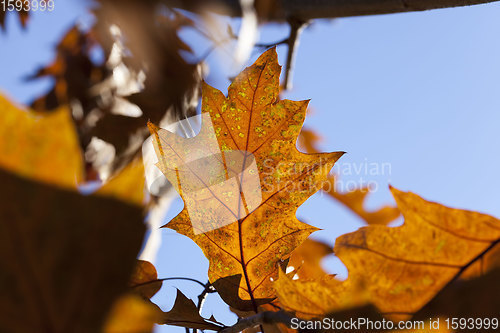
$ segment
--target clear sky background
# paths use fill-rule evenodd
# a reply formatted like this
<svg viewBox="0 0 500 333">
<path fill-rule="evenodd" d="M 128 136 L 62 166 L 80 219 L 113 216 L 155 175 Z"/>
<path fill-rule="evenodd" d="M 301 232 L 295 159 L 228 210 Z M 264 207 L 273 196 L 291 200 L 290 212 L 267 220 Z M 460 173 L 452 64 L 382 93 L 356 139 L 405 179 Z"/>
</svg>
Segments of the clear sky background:
<svg viewBox="0 0 500 333">
<path fill-rule="evenodd" d="M 393 203 L 388 187 L 389 183 L 402 190 L 409 190 L 429 199 L 454 207 L 480 211 L 500 218 L 500 202 L 498 192 L 500 188 L 500 3 L 423 12 L 352 18 L 316 22 L 304 32 L 298 52 L 293 89 L 284 96 L 293 100 L 311 99 L 311 111 L 304 124 L 324 137 L 320 147 L 325 151 L 341 150 L 348 152 L 339 162 L 342 173 L 350 166 L 363 167 L 367 163 L 390 163 L 390 173 L 378 174 L 342 175 L 341 180 L 356 183 L 363 181 L 377 182 L 378 190 L 370 198 L 368 205 L 372 209 L 382 204 Z M 56 1 L 56 10 L 51 13 L 36 13 L 24 32 L 13 17 L 7 17 L 7 33 L 0 34 L 0 90 L 20 103 L 27 102 L 48 88 L 49 80 L 26 84 L 21 79 L 52 59 L 54 46 L 64 32 L 74 21 L 89 22 L 88 15 L 81 19 L 87 5 L 82 0 Z M 156 265 L 161 277 L 183 276 L 205 280 L 208 264 L 201 251 L 192 241 L 169 230 L 163 230 L 163 242 Z M 297 212 L 299 219 L 323 229 L 313 236 L 333 244 L 338 235 L 353 231 L 362 226 L 361 221 L 328 197 L 318 193 L 309 199 Z M 167 282 L 155 300 L 166 310 L 172 305 L 176 287 L 195 300 L 202 288 L 187 282 Z M 206 81 L 226 93 L 228 82 L 225 78 L 227 71 L 215 54 L 209 58 L 212 70 Z M 215 295 L 210 295 L 203 312 L 229 324 L 236 319 Z M 281 39 L 287 35 L 287 26 L 273 25 L 264 27 L 260 33 L 265 42 Z M 327 270 L 345 277 L 347 272 L 333 256 L 324 261 Z M 186 41 L 201 51 L 206 46 L 189 33 L 185 33 Z M 170 219 L 183 207 L 179 199 L 169 214 Z M 279 47 L 279 61 L 284 64 L 286 47 Z M 185 332 L 180 328 L 160 328 L 158 332 Z"/>
</svg>

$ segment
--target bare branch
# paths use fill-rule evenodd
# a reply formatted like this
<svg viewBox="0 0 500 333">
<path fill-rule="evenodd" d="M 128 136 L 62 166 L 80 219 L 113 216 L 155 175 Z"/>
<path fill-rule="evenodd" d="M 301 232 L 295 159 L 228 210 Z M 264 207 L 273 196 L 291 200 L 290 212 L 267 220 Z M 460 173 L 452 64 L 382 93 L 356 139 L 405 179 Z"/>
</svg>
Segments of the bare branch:
<svg viewBox="0 0 500 333">
<path fill-rule="evenodd" d="M 233 326 L 222 329 L 219 333 L 237 333 L 242 331 L 245 329 L 265 324 L 272 324 L 281 323 L 286 325 L 290 328 L 292 317 L 283 311 L 273 312 L 269 311 L 267 312 L 262 312 L 255 315 L 240 320 Z"/>
<path fill-rule="evenodd" d="M 302 21 L 292 18 L 288 20 L 290 27 L 290 35 L 287 41 L 288 46 L 288 50 L 285 68 L 284 87 L 283 85 L 284 90 L 288 90 L 292 88 L 293 72 L 297 50 L 299 42 L 300 35 L 303 29 L 307 26 L 307 22 Z"/>
<path fill-rule="evenodd" d="M 331 18 L 394 13 L 419 11 L 442 8 L 454 7 L 472 5 L 495 2 L 499 0 L 313 0 L 268 0 L 256 2 L 256 10 L 259 18 L 263 21 L 285 21 L 291 17 L 304 21 L 322 18 Z M 241 9 L 239 0 L 171 0 L 174 6 L 196 12 L 202 12 L 208 9 L 215 12 L 232 16 L 241 16 Z"/>
</svg>

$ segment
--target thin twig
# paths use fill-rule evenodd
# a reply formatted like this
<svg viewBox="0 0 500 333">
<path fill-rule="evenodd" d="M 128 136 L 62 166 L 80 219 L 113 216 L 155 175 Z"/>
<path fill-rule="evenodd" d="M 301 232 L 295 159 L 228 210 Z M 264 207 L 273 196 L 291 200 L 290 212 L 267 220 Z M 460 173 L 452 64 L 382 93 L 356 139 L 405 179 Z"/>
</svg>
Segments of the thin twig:
<svg viewBox="0 0 500 333">
<path fill-rule="evenodd" d="M 285 38 L 276 42 L 270 43 L 256 43 L 254 47 L 261 48 L 267 49 L 272 47 L 284 44 L 288 44 L 289 38 L 288 36 L 287 38 Z"/>
<path fill-rule="evenodd" d="M 182 280 L 194 282 L 200 285 L 205 288 L 205 284 L 198 280 L 192 278 L 180 277 L 169 277 L 171 278 L 166 278 L 153 280 L 142 283 L 132 286 L 132 288 L 136 288 L 142 286 L 158 282 L 173 280 Z"/>
<path fill-rule="evenodd" d="M 197 309 L 201 316 L 201 314 L 205 300 L 206 300 L 206 296 L 211 293 L 215 293 L 216 291 L 212 284 L 211 284 L 209 280 L 204 286 L 204 290 L 198 296 L 198 300 Z M 195 330 L 196 333 L 200 332 L 200 330 Z"/>
<path fill-rule="evenodd" d="M 287 40 L 288 48 L 287 58 L 285 68 L 285 73 L 283 89 L 288 90 L 292 88 L 292 83 L 293 71 L 300 35 L 303 30 L 308 24 L 308 22 L 301 21 L 293 18 L 289 18 L 288 22 L 290 26 L 290 35 Z"/>
<path fill-rule="evenodd" d="M 198 303 L 197 308 L 201 315 L 201 313 L 204 303 L 205 300 L 207 295 L 211 293 L 215 293 L 216 291 L 212 284 L 209 282 L 208 281 L 205 285 L 205 289 L 202 292 L 198 297 Z"/>
<path fill-rule="evenodd" d="M 243 319 L 238 320 L 236 324 L 230 327 L 225 328 L 218 333 L 237 333 L 242 331 L 245 329 L 265 324 L 272 324 L 281 323 L 291 327 L 292 319 L 290 315 L 283 311 L 274 312 L 266 311 L 257 314 Z"/>
</svg>

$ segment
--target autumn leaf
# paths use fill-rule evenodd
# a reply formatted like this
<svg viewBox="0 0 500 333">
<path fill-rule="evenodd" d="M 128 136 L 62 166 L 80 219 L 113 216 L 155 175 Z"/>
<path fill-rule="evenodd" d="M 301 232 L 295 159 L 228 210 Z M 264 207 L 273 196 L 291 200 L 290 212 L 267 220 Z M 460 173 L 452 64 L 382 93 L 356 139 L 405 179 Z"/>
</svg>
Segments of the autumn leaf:
<svg viewBox="0 0 500 333">
<path fill-rule="evenodd" d="M 498 316 L 498 309 L 500 309 L 500 283 L 500 269 L 496 268 L 486 272 L 482 276 L 465 280 L 461 279 L 449 284 L 442 290 L 429 303 L 416 313 L 412 319 L 423 319 L 440 316 L 443 318 L 494 318 Z"/>
<path fill-rule="evenodd" d="M 203 84 L 202 95 L 203 124 L 199 135 L 190 139 L 177 138 L 169 132 L 151 127 L 160 168 L 167 178 L 179 191 L 185 202 L 184 210 L 166 226 L 192 239 L 199 245 L 210 262 L 209 277 L 211 282 L 232 276 L 242 276 L 238 291 L 239 298 L 253 302 L 253 310 L 257 311 L 257 299 L 270 299 L 275 296 L 270 279 L 277 279 L 279 262 L 285 258 L 313 232 L 317 229 L 299 221 L 295 216 L 297 207 L 320 188 L 333 164 L 344 153 L 303 154 L 296 149 L 296 142 L 306 113 L 307 101 L 278 100 L 280 69 L 275 48 L 266 52 L 251 66 L 238 75 L 229 88 L 228 98 L 207 84 Z M 211 181 L 210 186 L 225 186 L 235 179 L 241 177 L 235 191 L 219 191 L 216 196 L 209 193 L 213 189 L 202 182 L 199 173 Z M 194 164 L 187 160 L 189 154 L 196 156 L 207 156 L 208 168 L 203 163 Z M 194 194 L 203 195 L 204 201 L 191 202 L 189 198 Z M 190 180 L 179 185 L 179 177 Z M 229 165 L 223 164 L 227 157 Z"/>
<path fill-rule="evenodd" d="M 393 188 L 392 192 L 405 219 L 404 225 L 394 228 L 376 225 L 364 227 L 355 232 L 341 236 L 336 241 L 334 252 L 348 268 L 349 276 L 345 283 L 336 280 L 310 281 L 292 281 L 283 273 L 278 281 L 274 283 L 280 302 L 288 309 L 300 313 L 305 316 L 319 316 L 343 308 L 345 300 L 353 299 L 362 292 L 366 294 L 359 299 L 358 305 L 367 302 L 374 304 L 383 314 L 393 318 L 404 319 L 414 314 L 431 300 L 441 290 L 450 283 L 460 277 L 462 273 L 485 256 L 500 243 L 500 221 L 490 216 L 474 212 L 449 208 L 436 203 L 426 201 L 413 193 L 405 193 Z M 331 303 L 324 302 L 325 293 L 330 295 Z"/>
<path fill-rule="evenodd" d="M 469 280 L 458 280 L 449 284 L 443 289 L 423 308 L 416 313 L 411 319 L 414 324 L 421 325 L 411 329 L 391 330 L 390 333 L 411 332 L 453 332 L 453 329 L 447 327 L 446 318 L 487 318 L 496 318 L 500 307 L 500 283 L 500 269 L 493 269 L 480 277 Z M 357 307 L 325 314 L 325 317 L 333 319 L 337 321 L 348 320 L 352 318 L 367 318 L 373 322 L 382 320 L 383 318 L 373 306 L 368 305 Z M 331 332 L 331 330 L 315 330 L 316 333 L 325 332 Z M 354 329 L 344 331 L 359 332 L 360 326 L 358 330 Z M 488 326 L 492 329 L 491 319 Z M 439 328 L 435 322 L 439 320 Z M 372 330 L 375 332 L 387 330 Z M 324 318 L 318 318 L 320 321 Z"/>
<path fill-rule="evenodd" d="M 374 211 L 367 211 L 365 208 L 365 202 L 370 192 L 370 187 L 362 187 L 346 192 L 341 192 L 337 190 L 337 176 L 329 175 L 326 183 L 323 189 L 328 195 L 342 204 L 351 211 L 362 219 L 369 225 L 375 224 L 386 225 L 400 216 L 400 212 L 397 208 L 390 206 L 384 206 Z M 317 142 L 322 139 L 314 132 L 305 128 L 301 133 L 299 140 L 300 145 L 309 153 L 318 153 Z"/>
<path fill-rule="evenodd" d="M 325 185 L 324 190 L 330 196 L 338 201 L 362 219 L 363 221 L 369 225 L 386 225 L 400 216 L 400 211 L 394 207 L 386 205 L 381 207 L 374 211 L 367 211 L 365 208 L 365 202 L 370 192 L 370 188 L 366 187 L 359 188 L 346 192 L 340 192 L 336 190 L 336 185 L 337 179 L 331 175 L 328 178 L 328 185 Z"/>
<path fill-rule="evenodd" d="M 129 286 L 133 292 L 138 294 L 145 298 L 149 299 L 155 295 L 160 289 L 162 285 L 162 281 L 158 280 L 158 277 L 156 269 L 153 264 L 147 261 L 141 260 L 137 260 L 137 262 L 132 275 L 129 282 Z"/>
<path fill-rule="evenodd" d="M 84 162 L 77 135 L 69 110 L 65 108 L 60 108 L 50 113 L 41 113 L 30 110 L 24 110 L 14 104 L 0 94 L 0 167 L 21 176 L 55 186 L 68 189 L 76 190 L 78 185 L 82 185 L 84 170 Z M 138 206 L 144 205 L 144 169 L 142 160 L 136 159 L 128 165 L 99 189 L 97 195 L 116 198 Z"/>
<path fill-rule="evenodd" d="M 144 230 L 142 207 L 125 203 L 102 194 L 85 196 L 77 191 L 77 182 L 83 168 L 81 155 L 72 122 L 66 109 L 57 110 L 53 113 L 43 115 L 17 108 L 0 96 L 0 184 L 0 258 L 0 331 L 16 333 L 38 332 L 42 329 L 49 332 L 99 332 L 114 301 L 124 292 L 143 238 Z M 119 186 L 113 190 L 113 196 L 117 198 L 131 194 L 122 194 Z M 115 182 L 122 183 L 118 177 Z"/>
<path fill-rule="evenodd" d="M 83 178 L 83 158 L 79 146 L 78 138 L 68 109 L 61 108 L 49 114 L 41 114 L 20 109 L 0 94 L 0 167 L 24 177 L 66 188 L 76 188 Z"/>
<path fill-rule="evenodd" d="M 164 312 L 156 305 L 148 300 L 158 292 L 162 285 L 162 279 L 159 280 L 156 269 L 152 263 L 142 260 L 138 260 L 129 282 L 130 293 L 119 299 L 115 306 L 115 311 L 108 320 L 108 326 L 104 333 L 120 332 L 121 328 L 126 333 L 136 333 L 149 332 L 149 330 L 141 331 L 141 327 L 148 327 L 154 323 L 165 325 L 171 325 L 199 329 L 218 330 L 224 326 L 213 318 L 206 319 L 201 316 L 197 307 L 194 303 L 178 290 L 174 304 L 171 310 Z M 132 313 L 134 308 L 137 308 L 137 313 Z"/>
<path fill-rule="evenodd" d="M 152 332 L 155 324 L 160 320 L 160 313 L 155 305 L 146 301 L 138 295 L 128 294 L 119 298 L 114 304 L 103 329 L 103 333 L 145 333 Z"/>
<path fill-rule="evenodd" d="M 108 198 L 92 196 L 83 196 L 75 191 L 65 190 L 24 179 L 0 169 L 0 180 L 2 187 L 0 194 L 0 282 L 0 332 L 27 333 L 36 332 L 43 328 L 51 332 L 98 332 L 112 303 L 126 288 L 128 278 L 141 245 L 144 231 L 142 209 Z"/>
<path fill-rule="evenodd" d="M 175 302 L 171 310 L 162 314 L 159 324 L 165 324 L 204 330 L 211 330 L 218 331 L 224 327 L 224 326 L 216 321 L 213 317 L 207 320 L 200 315 L 197 307 L 192 300 L 189 299 L 177 289 L 177 294 Z"/>
<path fill-rule="evenodd" d="M 280 270 L 279 279 L 273 283 L 279 301 L 282 308 L 286 310 L 294 313 L 299 317 L 304 319 L 321 318 L 331 312 L 362 306 L 369 303 L 368 298 L 361 285 L 355 285 L 349 280 L 346 282 L 341 282 L 331 275 L 325 275 L 320 278 L 305 280 L 294 280 Z"/>
<path fill-rule="evenodd" d="M 127 166 L 116 175 L 107 181 L 104 186 L 97 191 L 97 195 L 101 195 L 109 197 L 113 197 L 126 202 L 140 206 L 145 203 L 145 193 L 144 184 L 145 180 L 144 169 L 144 165 L 142 159 L 138 158 L 129 163 Z"/>
<path fill-rule="evenodd" d="M 121 297 L 114 303 L 103 329 L 103 333 L 143 333 L 152 332 L 155 324 L 160 322 L 163 312 L 154 304 L 148 300 L 157 293 L 162 285 L 162 281 L 158 280 L 157 271 L 153 264 L 147 261 L 141 260 L 137 260 L 135 267 L 129 281 L 129 292 Z"/>
<path fill-rule="evenodd" d="M 327 274 L 321 266 L 321 261 L 328 255 L 333 254 L 333 247 L 323 242 L 311 239 L 308 239 L 292 252 L 287 268 L 293 269 L 293 275 L 291 276 L 301 279 L 311 279 L 320 278 Z"/>
<path fill-rule="evenodd" d="M 33 80 L 50 77 L 53 83 L 49 90 L 31 103 L 31 108 L 41 112 L 50 112 L 61 106 L 68 106 L 74 118 L 82 150 L 95 152 L 86 155 L 89 171 L 87 177 L 99 173 L 102 179 L 115 175 L 135 158 L 149 132 L 145 125 L 148 119 L 154 122 L 172 121 L 196 114 L 200 88 L 200 65 L 190 63 L 183 57 L 191 51 L 178 35 L 179 31 L 193 23 L 179 12 L 165 8 L 160 11 L 149 2 L 133 1 L 120 2 L 102 1 L 98 7 L 92 10 L 96 18 L 95 24 L 89 29 L 83 29 L 77 24 L 68 29 L 56 47 L 56 53 L 52 62 L 40 68 L 26 79 Z M 112 154 L 95 148 L 95 140 L 101 140 L 114 148 Z M 97 48 L 102 52 L 103 60 L 96 60 L 93 53 Z"/>
</svg>

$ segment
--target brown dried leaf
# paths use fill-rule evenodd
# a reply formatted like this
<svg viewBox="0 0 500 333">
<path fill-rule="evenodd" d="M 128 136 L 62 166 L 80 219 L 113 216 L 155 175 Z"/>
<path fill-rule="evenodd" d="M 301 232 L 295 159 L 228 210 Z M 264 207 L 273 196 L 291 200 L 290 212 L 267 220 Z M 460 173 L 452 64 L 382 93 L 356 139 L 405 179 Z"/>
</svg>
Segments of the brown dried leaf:
<svg viewBox="0 0 500 333">
<path fill-rule="evenodd" d="M 199 329 L 203 330 L 205 329 L 217 331 L 223 327 L 221 323 L 209 321 L 201 317 L 197 308 L 193 301 L 188 298 L 178 290 L 175 302 L 171 310 L 162 314 L 159 324 L 164 324 Z"/>
<path fill-rule="evenodd" d="M 1 97 L 0 149 L 0 259 L 0 332 L 29 333 L 43 330 L 49 332 L 99 332 L 104 322 L 105 317 L 115 299 L 124 291 L 142 241 L 144 230 L 142 208 L 102 196 L 84 196 L 76 191 L 77 178 L 82 169 L 82 161 L 78 144 L 67 110 L 59 110 L 47 115 L 40 115 L 20 110 Z"/>
</svg>

